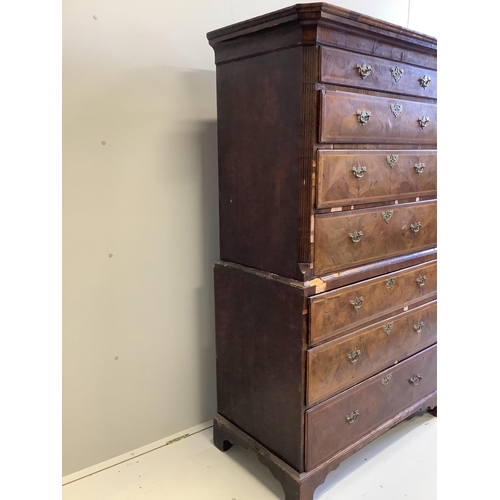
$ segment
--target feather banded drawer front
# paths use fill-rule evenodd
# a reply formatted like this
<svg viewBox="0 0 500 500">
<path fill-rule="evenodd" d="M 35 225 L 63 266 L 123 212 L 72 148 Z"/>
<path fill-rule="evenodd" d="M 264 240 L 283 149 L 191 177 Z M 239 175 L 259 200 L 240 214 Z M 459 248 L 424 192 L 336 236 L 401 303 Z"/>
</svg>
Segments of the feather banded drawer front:
<svg viewBox="0 0 500 500">
<path fill-rule="evenodd" d="M 217 366 L 217 414 L 214 419 L 214 444 L 224 452 L 234 443 L 254 450 L 284 487 L 286 500 L 312 500 L 314 490 L 341 461 L 414 412 L 425 408 L 436 415 L 437 289 L 437 39 L 326 3 L 297 5 L 211 32 L 207 36 L 216 56 L 220 240 L 220 260 L 214 265 Z"/>
</svg>

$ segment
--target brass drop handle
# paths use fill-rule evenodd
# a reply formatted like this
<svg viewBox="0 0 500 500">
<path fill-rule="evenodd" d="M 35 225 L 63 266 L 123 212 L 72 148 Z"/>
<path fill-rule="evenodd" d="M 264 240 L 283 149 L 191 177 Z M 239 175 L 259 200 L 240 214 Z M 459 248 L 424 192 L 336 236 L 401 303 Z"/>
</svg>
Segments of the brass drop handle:
<svg viewBox="0 0 500 500">
<path fill-rule="evenodd" d="M 424 326 L 424 322 L 422 321 L 420 321 L 420 322 L 414 325 L 413 326 L 414 331 L 418 334 L 422 332 Z"/>
<path fill-rule="evenodd" d="M 372 68 L 371 66 L 366 64 L 367 63 L 360 63 L 362 64 L 357 64 L 357 67 L 359 75 L 363 80 L 371 74 Z"/>
<path fill-rule="evenodd" d="M 421 77 L 419 77 L 419 79 L 420 85 L 425 89 L 430 85 L 431 81 L 431 77 L 425 75 Z"/>
<path fill-rule="evenodd" d="M 362 236 L 363 236 L 363 232 L 361 231 L 354 231 L 353 233 L 349 233 L 349 236 L 351 240 L 354 244 L 356 244 L 360 241 Z"/>
<path fill-rule="evenodd" d="M 416 279 L 416 282 L 419 287 L 423 287 L 425 285 L 426 279 L 427 279 L 425 275 L 423 275 Z"/>
<path fill-rule="evenodd" d="M 349 424 L 353 424 L 356 421 L 360 414 L 358 410 L 355 410 L 348 415 L 347 414 L 346 419 Z"/>
<path fill-rule="evenodd" d="M 425 164 L 420 162 L 416 164 L 415 163 L 414 167 L 417 174 L 419 176 L 422 174 L 425 168 Z"/>
<path fill-rule="evenodd" d="M 360 350 L 356 350 L 351 353 L 347 355 L 347 357 L 351 364 L 352 364 L 356 363 L 359 359 L 361 354 L 361 351 Z"/>
<path fill-rule="evenodd" d="M 387 387 L 389 383 L 392 378 L 392 374 L 390 373 L 389 373 L 381 379 L 381 384 Z"/>
<path fill-rule="evenodd" d="M 366 124 L 367 124 L 371 117 L 371 112 L 363 109 L 364 110 L 358 110 L 357 112 L 358 120 L 363 126 Z"/>
<path fill-rule="evenodd" d="M 423 117 L 419 117 L 418 120 L 420 127 L 423 129 L 429 124 L 430 120 L 430 118 L 425 116 L 421 116 Z"/>
<path fill-rule="evenodd" d="M 350 303 L 353 307 L 356 310 L 360 309 L 363 305 L 364 300 L 363 296 L 360 296 L 350 301 Z"/>
<path fill-rule="evenodd" d="M 352 171 L 355 178 L 356 176 L 356 179 L 359 179 L 363 177 L 367 170 L 367 168 L 358 164 L 358 166 L 356 167 L 352 167 Z"/>
<path fill-rule="evenodd" d="M 417 222 L 410 224 L 411 232 L 412 230 L 413 234 L 417 234 L 420 231 L 421 227 L 421 223 L 422 222 L 418 221 Z"/>
<path fill-rule="evenodd" d="M 421 382 L 423 378 L 421 375 L 417 374 L 410 379 L 409 380 L 409 381 L 412 386 L 416 386 Z"/>
</svg>

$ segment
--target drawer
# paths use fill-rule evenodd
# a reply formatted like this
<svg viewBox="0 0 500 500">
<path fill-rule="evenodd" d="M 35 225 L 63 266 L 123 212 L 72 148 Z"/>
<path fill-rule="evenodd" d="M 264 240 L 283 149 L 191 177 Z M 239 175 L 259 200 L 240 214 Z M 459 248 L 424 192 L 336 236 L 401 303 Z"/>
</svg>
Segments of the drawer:
<svg viewBox="0 0 500 500">
<path fill-rule="evenodd" d="M 404 359 L 436 342 L 437 302 L 435 301 L 376 323 L 356 332 L 311 349 L 307 353 L 307 405 L 312 404 L 339 393 L 403 359 Z"/>
<path fill-rule="evenodd" d="M 387 206 L 373 209 L 356 210 L 316 215 L 314 225 L 314 273 L 319 275 L 408 253 L 434 247 L 437 242 L 437 202 L 431 201 Z"/>
<path fill-rule="evenodd" d="M 414 356 L 376 375 L 367 380 L 311 409 L 306 412 L 306 470 L 309 471 L 368 434 L 406 408 L 435 391 L 437 386 L 436 373 L 437 349 L 435 345 Z"/>
<path fill-rule="evenodd" d="M 319 141 L 323 143 L 345 143 L 418 144 L 423 145 L 436 143 L 437 119 L 436 107 L 435 103 L 413 101 L 404 99 L 383 97 L 345 92 L 323 90 L 321 99 L 320 130 Z M 395 106 L 400 107 L 401 111 L 395 110 Z"/>
<path fill-rule="evenodd" d="M 338 206 L 355 205 L 392 200 L 405 195 L 418 197 L 429 196 L 435 197 L 437 193 L 437 158 L 436 151 L 424 151 L 420 150 L 408 151 L 395 150 L 379 151 L 366 151 L 318 150 L 317 208 L 325 208 Z"/>
<path fill-rule="evenodd" d="M 309 323 L 310 343 L 314 344 L 326 339 L 336 337 L 359 328 L 390 314 L 400 312 L 413 303 L 429 300 L 435 296 L 437 288 L 437 265 L 436 260 L 399 271 L 327 292 L 309 298 L 310 325 Z"/>
<path fill-rule="evenodd" d="M 410 65 L 381 58 L 349 52 L 333 48 L 321 47 L 320 64 L 320 80 L 324 83 L 344 85 L 354 87 L 423 97 L 436 98 L 437 94 L 437 70 L 415 67 Z"/>
</svg>

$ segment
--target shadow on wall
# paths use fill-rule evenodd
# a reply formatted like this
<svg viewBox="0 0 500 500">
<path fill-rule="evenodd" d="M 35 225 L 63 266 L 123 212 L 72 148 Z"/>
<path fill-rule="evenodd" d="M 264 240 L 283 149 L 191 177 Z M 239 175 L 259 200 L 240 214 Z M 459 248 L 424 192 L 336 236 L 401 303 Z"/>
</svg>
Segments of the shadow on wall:
<svg viewBox="0 0 500 500">
<path fill-rule="evenodd" d="M 64 64 L 63 115 L 63 447 L 64 476 L 213 418 L 216 408 L 213 267 L 219 253 L 215 71 L 200 71 L 177 68 L 124 68 L 92 60 L 81 60 Z"/>
</svg>

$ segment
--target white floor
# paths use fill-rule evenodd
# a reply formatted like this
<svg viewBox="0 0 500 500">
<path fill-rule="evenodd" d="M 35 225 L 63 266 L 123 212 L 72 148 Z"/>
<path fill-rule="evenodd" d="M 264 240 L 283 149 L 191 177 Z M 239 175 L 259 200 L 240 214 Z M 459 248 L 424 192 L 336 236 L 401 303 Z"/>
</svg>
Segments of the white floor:
<svg viewBox="0 0 500 500">
<path fill-rule="evenodd" d="M 63 478 L 63 500 L 158 500 L 284 500 L 284 494 L 280 484 L 258 460 L 254 453 L 236 446 L 224 453 L 216 449 L 212 442 L 211 422 L 201 425 L 98 465 Z M 426 413 L 420 413 L 404 421 L 342 463 L 315 492 L 314 500 L 435 500 L 437 496 L 437 419 Z"/>
</svg>

